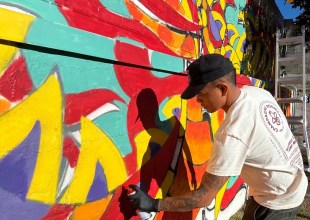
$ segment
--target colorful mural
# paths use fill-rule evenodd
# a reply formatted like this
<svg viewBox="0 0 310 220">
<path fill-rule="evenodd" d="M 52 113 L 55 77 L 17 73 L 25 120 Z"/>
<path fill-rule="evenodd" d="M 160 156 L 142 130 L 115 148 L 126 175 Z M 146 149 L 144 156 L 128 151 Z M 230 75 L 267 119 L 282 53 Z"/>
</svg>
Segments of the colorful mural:
<svg viewBox="0 0 310 220">
<path fill-rule="evenodd" d="M 130 184 L 137 184 L 152 196 L 159 198 L 178 195 L 198 187 L 202 176 L 205 171 L 212 148 L 213 136 L 225 116 L 222 111 L 211 114 L 202 111 L 200 106 L 194 99 L 186 101 L 180 98 L 180 94 L 187 83 L 185 69 L 190 61 L 205 53 L 220 53 L 231 59 L 238 73 L 243 72 L 245 59 L 258 61 L 266 57 L 267 66 L 272 66 L 272 61 L 266 52 L 257 56 L 252 56 L 257 47 L 249 46 L 252 39 L 246 29 L 245 20 L 250 19 L 256 29 L 261 30 L 248 15 L 255 16 L 255 10 L 245 10 L 250 7 L 245 0 L 179 0 L 161 0 L 157 1 L 141 0 L 47 0 L 0 0 L 0 194 L 0 218 L 9 220 L 20 219 L 75 219 L 138 219 L 127 198 L 126 187 Z M 168 212 L 153 213 L 152 219 L 228 219 L 245 203 L 247 188 L 240 177 L 231 177 L 219 193 L 210 206 L 184 213 Z M 238 84 L 248 84 L 264 87 L 263 81 L 238 74 Z"/>
</svg>

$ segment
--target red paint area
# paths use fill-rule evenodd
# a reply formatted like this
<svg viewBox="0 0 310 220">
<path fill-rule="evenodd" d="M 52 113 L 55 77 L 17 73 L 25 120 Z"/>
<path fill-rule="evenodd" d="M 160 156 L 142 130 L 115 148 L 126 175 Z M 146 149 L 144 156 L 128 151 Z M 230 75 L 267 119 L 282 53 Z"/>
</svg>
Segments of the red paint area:
<svg viewBox="0 0 310 220">
<path fill-rule="evenodd" d="M 128 63 L 132 63 L 146 67 L 152 67 L 150 63 L 149 58 L 148 52 L 150 52 L 145 48 L 137 47 L 137 46 L 122 42 L 118 41 L 116 41 L 115 49 L 117 53 L 117 60 L 123 62 Z"/>
<path fill-rule="evenodd" d="M 69 164 L 71 168 L 75 167 L 77 163 L 79 155 L 80 152 L 78 147 L 75 143 L 70 137 L 66 137 L 63 142 L 63 156 L 68 159 Z"/>
<path fill-rule="evenodd" d="M 201 27 L 202 26 L 196 24 L 196 23 L 190 21 L 185 18 L 176 11 L 169 5 L 164 1 L 162 0 L 151 1 L 147 0 L 140 0 L 140 1 L 145 7 L 162 20 L 183 31 L 198 31 Z"/>
<path fill-rule="evenodd" d="M 221 29 L 223 24 L 219 21 L 215 20 L 216 19 L 211 12 L 211 11 L 214 12 L 216 11 L 222 18 L 225 21 L 224 11 L 222 9 L 219 2 L 217 2 L 213 4 L 211 10 L 208 5 L 207 7 L 208 17 L 207 23 L 209 36 L 211 43 L 214 47 L 215 48 L 219 48 L 227 45 L 228 43 L 227 29 L 225 29 L 224 39 L 222 39 L 221 33 Z M 218 27 L 218 25 L 221 25 L 221 27 Z M 220 35 L 218 36 L 215 35 Z M 220 38 L 218 39 L 215 38 Z"/>
<path fill-rule="evenodd" d="M 243 179 L 239 177 L 236 181 L 232 186 L 231 188 L 225 190 L 221 204 L 221 210 L 225 210 L 233 201 L 233 200 L 238 192 L 243 188 L 246 188 L 246 184 L 245 186 Z"/>
<path fill-rule="evenodd" d="M 174 155 L 180 124 L 177 122 L 174 128 L 168 139 L 158 152 L 152 159 L 145 163 L 141 170 L 135 173 L 124 183 L 122 187 L 117 188 L 110 203 L 105 212 L 101 218 L 102 220 L 111 219 L 115 220 L 132 219 L 140 219 L 134 216 L 135 214 L 130 206 L 130 202 L 128 200 L 126 187 L 130 184 L 138 184 L 142 181 L 151 180 L 149 185 L 145 187 L 150 190 L 147 192 L 153 197 L 155 196 L 165 177 L 170 166 L 172 159 Z"/>
<path fill-rule="evenodd" d="M 128 134 L 132 149 L 132 153 L 127 155 L 124 159 L 126 164 L 128 175 L 133 174 L 137 170 L 136 157 L 136 149 L 134 141 L 134 138 L 137 134 L 146 129 L 139 119 L 137 122 L 138 110 L 137 98 L 140 92 L 145 88 L 151 89 L 155 94 L 158 103 L 162 103 L 163 100 L 174 95 L 180 94 L 187 85 L 187 78 L 183 76 L 171 75 L 164 78 L 159 78 L 153 75 L 151 71 L 149 70 L 119 65 L 114 65 L 115 72 L 119 83 L 126 94 L 130 97 L 130 101 L 128 105 L 127 126 Z M 144 66 L 152 66 L 148 60 L 148 55 L 145 50 L 138 47 L 133 47 L 128 44 L 120 42 L 116 42 L 115 49 L 115 57 L 119 60 L 126 62 L 140 63 L 142 59 L 144 62 Z M 149 100 L 145 100 L 146 109 L 139 112 L 151 112 L 154 110 Z M 128 56 L 124 56 L 124 51 L 132 51 L 126 54 Z M 141 56 L 136 56 L 137 53 Z"/>
<path fill-rule="evenodd" d="M 103 89 L 92 89 L 94 90 L 90 90 L 76 94 L 67 94 L 66 96 L 65 119 L 64 118 L 65 123 L 69 125 L 75 123 L 80 122 L 80 118 L 83 116 L 86 116 L 108 102 L 114 102 L 112 101 L 117 100 L 123 102 L 125 101 L 115 93 L 109 90 Z"/>
<path fill-rule="evenodd" d="M 158 36 L 138 21 L 131 19 L 123 17 L 107 10 L 100 2 L 83 0 L 55 0 L 61 12 L 65 17 L 67 21 L 70 26 L 111 38 L 120 37 L 124 37 L 143 43 L 147 48 L 162 52 L 166 54 L 175 55 L 175 53 L 166 47 L 164 43 L 159 40 Z"/>
<path fill-rule="evenodd" d="M 192 16 L 193 22 L 198 24 L 199 20 L 197 7 L 196 2 L 191 0 L 187 0 L 187 2 L 189 6 L 191 13 L 192 11 Z"/>
<path fill-rule="evenodd" d="M 0 79 L 0 94 L 10 101 L 15 102 L 23 99 L 26 95 L 30 93 L 33 85 L 31 79 L 27 70 L 26 63 L 24 57 L 21 56 L 16 59 L 13 62 L 7 69 L 4 73 Z"/>
<path fill-rule="evenodd" d="M 69 205 L 65 205 L 57 204 L 58 205 L 54 205 L 49 211 L 41 220 L 61 220 L 68 219 L 69 216 L 74 209 L 74 206 Z"/>
<path fill-rule="evenodd" d="M 252 83 L 250 79 L 248 79 L 250 78 L 246 76 L 241 74 L 237 74 L 236 77 L 236 83 L 238 87 L 239 88 L 240 88 L 245 85 L 251 85 Z"/>
</svg>

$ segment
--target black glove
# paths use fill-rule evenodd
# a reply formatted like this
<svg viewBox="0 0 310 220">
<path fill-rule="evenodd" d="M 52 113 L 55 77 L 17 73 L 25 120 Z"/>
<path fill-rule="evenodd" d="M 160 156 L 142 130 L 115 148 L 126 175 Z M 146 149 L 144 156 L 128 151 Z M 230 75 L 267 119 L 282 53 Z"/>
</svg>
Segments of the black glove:
<svg viewBox="0 0 310 220">
<path fill-rule="evenodd" d="M 132 202 L 133 208 L 143 211 L 150 212 L 158 212 L 158 207 L 159 199 L 154 199 L 149 195 L 143 192 L 138 186 L 134 185 L 129 185 L 129 187 L 133 189 L 135 192 L 135 194 L 127 196 L 129 197 L 129 198 Z"/>
</svg>

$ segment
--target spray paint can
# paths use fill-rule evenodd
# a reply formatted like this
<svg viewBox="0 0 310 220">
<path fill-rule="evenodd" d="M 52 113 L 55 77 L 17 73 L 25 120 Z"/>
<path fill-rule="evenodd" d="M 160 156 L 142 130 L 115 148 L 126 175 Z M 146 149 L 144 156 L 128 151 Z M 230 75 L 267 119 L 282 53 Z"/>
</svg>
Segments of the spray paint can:
<svg viewBox="0 0 310 220">
<path fill-rule="evenodd" d="M 151 219 L 152 215 L 151 213 L 145 212 L 138 210 L 136 210 L 137 215 L 139 216 L 141 220 L 146 220 Z M 127 192 L 128 192 L 127 194 L 128 196 L 133 195 L 137 192 L 133 189 L 129 187 L 127 187 Z"/>
</svg>

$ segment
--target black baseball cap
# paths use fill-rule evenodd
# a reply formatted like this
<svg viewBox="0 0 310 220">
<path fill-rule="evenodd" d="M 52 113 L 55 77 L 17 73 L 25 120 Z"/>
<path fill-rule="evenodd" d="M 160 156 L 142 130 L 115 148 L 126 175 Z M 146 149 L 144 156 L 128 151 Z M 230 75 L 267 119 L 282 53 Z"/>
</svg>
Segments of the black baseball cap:
<svg viewBox="0 0 310 220">
<path fill-rule="evenodd" d="M 181 95 L 181 99 L 189 99 L 193 97 L 208 83 L 215 80 L 220 78 L 225 75 L 234 70 L 234 66 L 230 60 L 219 54 L 209 54 L 207 55 L 203 55 L 198 58 L 187 67 L 189 84 L 187 88 L 183 92 Z"/>
</svg>

